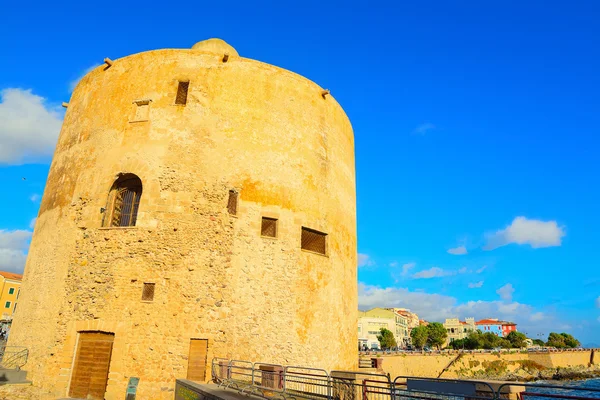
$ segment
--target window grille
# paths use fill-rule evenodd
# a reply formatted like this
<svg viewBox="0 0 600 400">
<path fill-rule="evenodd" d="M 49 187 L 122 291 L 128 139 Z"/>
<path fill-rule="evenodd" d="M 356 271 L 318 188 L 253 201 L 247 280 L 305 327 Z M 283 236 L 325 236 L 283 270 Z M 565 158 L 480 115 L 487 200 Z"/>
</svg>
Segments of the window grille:
<svg viewBox="0 0 600 400">
<path fill-rule="evenodd" d="M 189 85 L 189 81 L 184 82 L 180 81 L 178 85 L 178 87 L 176 99 L 175 104 L 180 105 L 185 105 L 187 102 L 187 98 Z"/>
<path fill-rule="evenodd" d="M 233 215 L 237 215 L 238 194 L 239 193 L 233 190 L 230 190 L 229 193 L 228 203 L 227 207 L 229 214 Z"/>
<path fill-rule="evenodd" d="M 301 249 L 306 250 L 321 254 L 326 255 L 326 240 L 327 234 L 313 230 L 308 228 L 302 227 L 301 242 Z"/>
<path fill-rule="evenodd" d="M 142 295 L 142 300 L 145 301 L 153 301 L 154 297 L 155 289 L 155 283 L 144 283 Z"/>
<path fill-rule="evenodd" d="M 142 184 L 140 179 L 136 176 L 132 174 L 124 174 L 115 182 L 111 191 L 111 205 L 109 208 L 110 212 L 108 217 L 105 221 L 105 226 L 120 227 L 135 226 L 142 192 Z"/>
<path fill-rule="evenodd" d="M 277 237 L 277 219 L 265 217 L 262 217 L 261 232 L 261 236 L 269 237 L 273 237 L 273 238 Z"/>
</svg>

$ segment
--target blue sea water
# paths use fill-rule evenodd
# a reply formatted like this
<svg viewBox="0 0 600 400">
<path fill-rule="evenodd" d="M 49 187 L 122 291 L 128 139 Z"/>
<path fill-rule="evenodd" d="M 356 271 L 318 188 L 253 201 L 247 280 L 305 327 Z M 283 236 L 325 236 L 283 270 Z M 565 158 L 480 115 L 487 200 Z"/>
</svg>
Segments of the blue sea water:
<svg viewBox="0 0 600 400">
<path fill-rule="evenodd" d="M 560 381 L 562 382 L 548 381 L 536 382 L 535 385 L 561 386 L 565 388 L 562 389 L 548 387 L 531 387 L 526 389 L 527 392 L 531 392 L 543 394 L 566 396 L 571 396 L 571 398 L 577 398 L 600 399 L 600 379 L 588 379 L 590 380 L 574 381 Z M 530 396 L 530 400 L 555 400 L 555 397 L 535 396 Z"/>
</svg>

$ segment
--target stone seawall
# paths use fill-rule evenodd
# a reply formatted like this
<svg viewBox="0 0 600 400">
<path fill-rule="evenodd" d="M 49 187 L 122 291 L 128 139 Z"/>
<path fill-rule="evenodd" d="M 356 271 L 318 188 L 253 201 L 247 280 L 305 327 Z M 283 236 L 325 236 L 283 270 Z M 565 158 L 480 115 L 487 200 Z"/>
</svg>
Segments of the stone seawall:
<svg viewBox="0 0 600 400">
<path fill-rule="evenodd" d="M 600 375 L 600 362 L 591 351 L 544 353 L 465 353 L 421 354 L 409 354 L 377 356 L 383 359 L 382 368 L 385 373 L 389 373 L 392 377 L 401 376 L 456 378 L 476 378 L 532 380 L 553 375 L 559 370 L 564 373 L 575 372 L 590 373 L 597 371 Z"/>
</svg>

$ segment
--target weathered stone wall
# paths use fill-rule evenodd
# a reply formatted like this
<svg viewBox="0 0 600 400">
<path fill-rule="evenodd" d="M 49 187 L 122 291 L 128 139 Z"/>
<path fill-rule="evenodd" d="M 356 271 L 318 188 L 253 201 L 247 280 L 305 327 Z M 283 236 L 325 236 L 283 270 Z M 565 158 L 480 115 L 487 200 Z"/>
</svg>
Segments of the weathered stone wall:
<svg viewBox="0 0 600 400">
<path fill-rule="evenodd" d="M 219 55 L 190 50 L 159 50 L 129 56 L 93 70 L 77 86 L 70 101 L 45 190 L 27 262 L 20 301 L 9 343 L 30 348 L 28 369 L 35 384 L 61 397 L 67 393 L 78 333 L 89 329 L 116 333 L 106 399 L 123 398 L 129 376 L 140 376 L 138 398 L 171 399 L 176 378 L 185 378 L 190 338 L 209 339 L 209 361 L 214 356 L 335 369 L 351 369 L 357 366 L 356 310 L 357 306 L 354 144 L 351 124 L 332 96 L 321 97 L 321 87 L 298 75 L 264 63 L 233 56 L 225 64 Z M 144 182 L 136 228 L 102 228 L 102 207 L 106 207 L 109 189 L 119 173 L 134 173 Z M 328 233 L 328 256 L 324 256 L 300 250 L 301 226 Z M 261 216 L 278 218 L 278 239 L 260 237 Z M 132 122 L 137 99 L 151 99 L 148 122 Z M 179 80 L 190 80 L 187 106 L 174 105 Z M 229 189 L 240 190 L 238 216 L 229 215 L 226 208 Z M 155 299 L 150 303 L 140 301 L 144 281 L 156 283 Z"/>
</svg>

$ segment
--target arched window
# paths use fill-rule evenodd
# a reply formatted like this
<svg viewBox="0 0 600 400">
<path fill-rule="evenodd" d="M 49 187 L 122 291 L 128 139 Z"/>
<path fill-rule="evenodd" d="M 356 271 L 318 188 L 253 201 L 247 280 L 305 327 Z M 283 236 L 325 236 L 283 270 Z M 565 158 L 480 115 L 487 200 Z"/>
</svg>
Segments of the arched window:
<svg viewBox="0 0 600 400">
<path fill-rule="evenodd" d="M 104 226 L 119 227 L 135 226 L 136 222 L 139 205 L 142 193 L 142 182 L 135 174 L 123 174 L 116 180 L 111 189 L 109 196 L 109 200 L 107 210 L 104 221 Z"/>
</svg>

